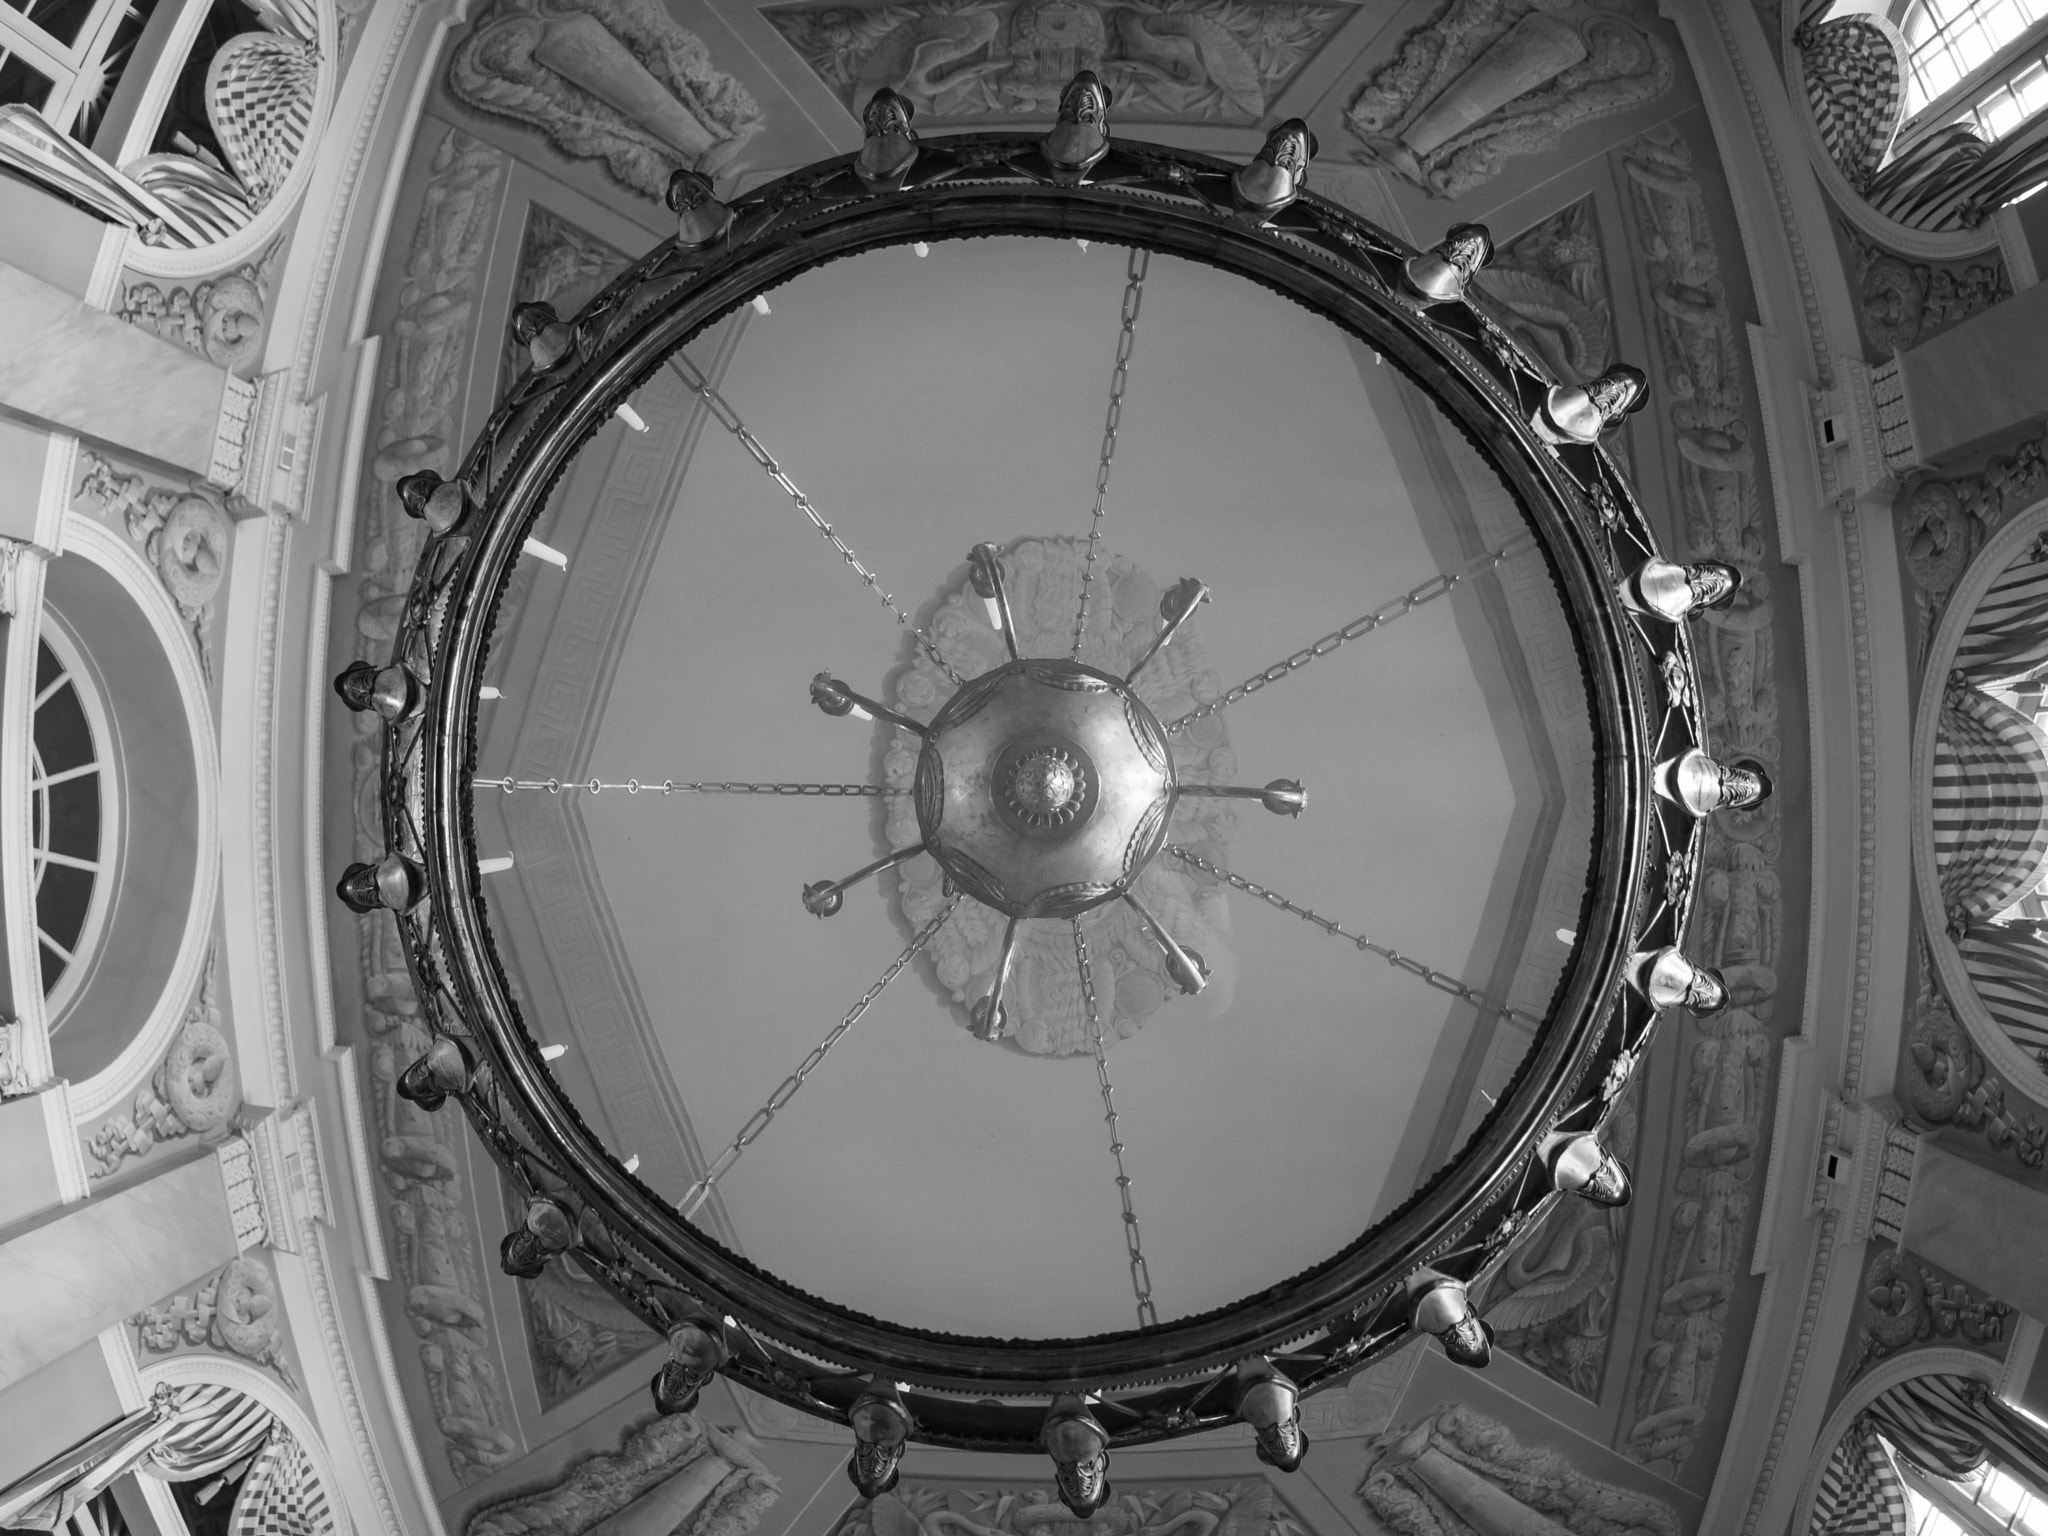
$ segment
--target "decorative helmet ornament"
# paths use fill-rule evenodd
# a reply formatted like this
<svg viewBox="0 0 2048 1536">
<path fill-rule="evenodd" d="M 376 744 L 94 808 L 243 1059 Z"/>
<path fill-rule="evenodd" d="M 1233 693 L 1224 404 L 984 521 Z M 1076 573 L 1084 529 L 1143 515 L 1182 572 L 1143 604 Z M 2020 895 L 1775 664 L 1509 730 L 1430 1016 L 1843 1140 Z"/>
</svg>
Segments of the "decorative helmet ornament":
<svg viewBox="0 0 2048 1536">
<path fill-rule="evenodd" d="M 559 367 L 570 355 L 574 347 L 574 332 L 570 325 L 559 318 L 550 304 L 530 301 L 516 306 L 512 315 L 512 330 L 515 340 L 528 348 L 533 373 L 545 374 Z"/>
<path fill-rule="evenodd" d="M 552 1255 L 543 1242 L 533 1233 L 522 1227 L 509 1232 L 501 1242 L 500 1263 L 502 1272 L 511 1278 L 525 1280 L 537 1278 L 543 1273 Z"/>
<path fill-rule="evenodd" d="M 1647 401 L 1648 377 L 1641 369 L 1619 362 L 1585 385 L 1561 385 L 1550 387 L 1530 423 L 1543 440 L 1555 444 L 1591 445 L 1620 424 L 1624 417 L 1641 408 Z"/>
<path fill-rule="evenodd" d="M 1718 1013 L 1728 1005 L 1729 990 L 1719 971 L 1692 963 L 1675 945 L 1656 950 L 1637 952 L 1628 969 L 1629 984 L 1646 997 L 1657 1011 L 1682 1006 L 1698 1017 Z"/>
<path fill-rule="evenodd" d="M 1719 810 L 1744 810 L 1756 807 L 1769 798 L 1774 786 L 1767 772 L 1752 758 L 1738 758 L 1723 764 L 1698 748 L 1693 748 L 1656 766 L 1652 779 L 1659 796 L 1680 805 L 1697 818 Z"/>
<path fill-rule="evenodd" d="M 1477 1370 L 1489 1364 L 1494 1330 L 1478 1316 L 1464 1285 L 1448 1277 L 1422 1270 L 1410 1286 L 1412 1320 L 1415 1328 L 1436 1338 L 1451 1361 Z"/>
<path fill-rule="evenodd" d="M 1309 1444 L 1301 1428 L 1299 1414 L 1299 1390 L 1295 1383 L 1266 1359 L 1242 1363 L 1238 1368 L 1238 1389 L 1234 1411 L 1237 1418 L 1255 1431 L 1255 1454 L 1263 1462 L 1289 1474 L 1300 1467 Z"/>
<path fill-rule="evenodd" d="M 423 1055 L 417 1058 L 400 1073 L 396 1085 L 398 1096 L 430 1112 L 440 1109 L 448 1097 L 466 1092 L 473 1081 L 474 1065 L 468 1050 L 452 1037 L 440 1035 Z"/>
<path fill-rule="evenodd" d="M 1628 1168 L 1592 1133 L 1558 1133 L 1547 1140 L 1541 1151 L 1553 1188 L 1582 1197 L 1593 1204 L 1609 1208 L 1627 1206 L 1632 1196 L 1632 1179 Z"/>
<path fill-rule="evenodd" d="M 665 201 L 670 211 L 678 216 L 677 246 L 684 250 L 698 250 L 723 236 L 732 224 L 734 216 L 730 207 L 717 198 L 711 178 L 696 170 L 684 168 L 673 173 L 666 188 Z"/>
<path fill-rule="evenodd" d="M 1463 223 L 1452 226 L 1436 246 L 1404 262 L 1403 275 L 1410 290 L 1429 304 L 1461 300 L 1478 271 L 1492 260 L 1495 250 L 1487 225 L 1476 223 Z"/>
<path fill-rule="evenodd" d="M 863 1498 L 872 1499 L 892 1490 L 899 1482 L 900 1466 L 914 1422 L 894 1385 L 884 1384 L 872 1388 L 856 1400 L 848 1416 L 857 1443 L 847 1465 L 848 1476 Z"/>
<path fill-rule="evenodd" d="M 1064 1395 L 1053 1399 L 1040 1438 L 1054 1465 L 1056 1485 L 1062 1502 L 1079 1519 L 1086 1520 L 1107 1503 L 1112 1493 L 1108 1478 L 1108 1434 L 1079 1396 Z"/>
<path fill-rule="evenodd" d="M 1723 608 L 1732 602 L 1744 582 L 1739 569 L 1722 561 L 1707 561 L 1683 565 L 1652 558 L 1629 575 L 1617 588 L 1623 603 L 1634 611 L 1676 623 L 1698 611 Z"/>
<path fill-rule="evenodd" d="M 1301 118 L 1291 118 L 1272 128 L 1254 159 L 1234 173 L 1231 179 L 1233 195 L 1240 207 L 1268 221 L 1292 203 L 1303 189 L 1308 167 L 1318 152 L 1318 139 Z"/>
<path fill-rule="evenodd" d="M 338 898 L 355 913 L 366 914 L 382 909 L 400 913 L 409 911 L 424 897 L 426 884 L 424 873 L 418 865 L 400 855 L 392 854 L 377 863 L 358 862 L 349 865 L 336 884 Z"/>
<path fill-rule="evenodd" d="M 872 95 L 862 113 L 864 143 L 855 160 L 856 174 L 875 190 L 894 190 L 899 188 L 918 156 L 917 137 L 911 126 L 916 112 L 913 103 L 887 86 Z"/>
<path fill-rule="evenodd" d="M 718 1331 L 706 1326 L 706 1319 L 687 1318 L 674 1324 L 668 1334 L 670 1357 L 651 1382 L 654 1404 L 660 1413 L 669 1416 L 694 1409 L 703 1390 L 729 1358 L 729 1352 Z"/>
<path fill-rule="evenodd" d="M 1042 151 L 1058 182 L 1076 184 L 1106 156 L 1109 147 L 1108 114 L 1113 94 L 1094 71 L 1085 69 L 1074 75 L 1062 90 L 1058 105 L 1056 123 L 1043 140 Z"/>
<path fill-rule="evenodd" d="M 423 470 L 400 477 L 395 487 L 403 508 L 407 514 L 424 522 L 435 534 L 446 534 L 460 523 L 469 510 L 470 502 L 463 483 L 445 480 L 433 471 Z"/>
<path fill-rule="evenodd" d="M 415 713 L 423 696 L 418 680 L 405 666 L 394 664 L 379 668 L 366 661 L 356 661 L 334 678 L 334 690 L 351 711 L 357 713 L 374 712 L 386 721 L 395 722 Z"/>
</svg>

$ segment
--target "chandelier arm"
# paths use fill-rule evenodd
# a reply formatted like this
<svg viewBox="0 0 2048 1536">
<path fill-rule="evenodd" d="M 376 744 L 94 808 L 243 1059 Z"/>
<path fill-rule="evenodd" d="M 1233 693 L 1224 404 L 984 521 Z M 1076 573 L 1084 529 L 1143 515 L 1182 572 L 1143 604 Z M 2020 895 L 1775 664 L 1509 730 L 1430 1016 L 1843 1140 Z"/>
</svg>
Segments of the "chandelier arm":
<svg viewBox="0 0 2048 1536">
<path fill-rule="evenodd" d="M 1112 461 L 1115 453 L 1122 405 L 1151 251 L 1143 246 L 1133 246 L 1127 265 L 1127 277 L 1120 317 L 1120 330 L 1100 451 L 1095 496 L 1092 509 L 1083 580 L 1080 593 L 1071 656 L 1079 660 L 1087 620 L 1091 586 L 1098 555 Z"/>
<path fill-rule="evenodd" d="M 1285 911 L 1366 952 L 1378 956 L 1394 968 L 1418 977 L 1431 987 L 1465 1001 L 1481 1011 L 1534 1030 L 1540 1023 L 1450 976 L 1368 938 L 1350 933 L 1338 924 L 1179 845 L 1167 843 L 1162 851 L 1193 869 L 1217 879 L 1280 910 Z"/>
<path fill-rule="evenodd" d="M 1464 581 L 1484 571 L 1497 568 L 1511 557 L 1536 546 L 1532 536 L 1521 535 L 1496 549 L 1482 554 L 1455 571 L 1439 573 L 1378 610 L 1365 614 L 1240 683 L 1216 699 L 1166 724 L 1168 735 L 1177 734 L 1195 722 L 1219 713 L 1271 683 L 1281 680 L 1342 646 L 1450 593 Z"/>
<path fill-rule="evenodd" d="M 506 794 L 541 791 L 559 795 L 562 791 L 596 793 L 621 790 L 629 794 L 704 794 L 872 798 L 908 796 L 910 789 L 868 784 L 785 782 L 642 780 L 609 781 L 596 777 L 580 781 L 552 778 L 540 780 L 519 779 L 509 776 L 474 779 L 474 790 L 496 790 Z"/>
<path fill-rule="evenodd" d="M 784 492 L 851 569 L 897 619 L 898 625 L 908 629 L 923 652 L 958 686 L 966 681 L 946 660 L 928 631 L 916 624 L 891 595 L 880 588 L 877 575 L 867 568 L 781 467 L 728 402 L 680 350 L 667 359 L 670 366 L 689 389 L 703 400 L 714 418 L 728 432 Z"/>
<path fill-rule="evenodd" d="M 693 1221 L 716 1185 L 787 1104 L 843 1035 L 856 1023 L 896 977 L 947 923 L 964 898 L 956 895 L 918 933 L 838 1023 L 775 1090 L 708 1170 L 688 1188 L 678 1207 L 682 1216 Z"/>
<path fill-rule="evenodd" d="M 1157 1327 L 1158 1319 L 1131 1191 L 1131 1182 L 1123 1159 L 1124 1145 L 1106 1061 L 1106 1051 L 1086 938 L 1079 917 L 1072 920 L 1078 972 L 1087 1014 L 1100 1094 L 1103 1102 L 1122 1209 L 1122 1224 L 1140 1328 Z"/>
</svg>

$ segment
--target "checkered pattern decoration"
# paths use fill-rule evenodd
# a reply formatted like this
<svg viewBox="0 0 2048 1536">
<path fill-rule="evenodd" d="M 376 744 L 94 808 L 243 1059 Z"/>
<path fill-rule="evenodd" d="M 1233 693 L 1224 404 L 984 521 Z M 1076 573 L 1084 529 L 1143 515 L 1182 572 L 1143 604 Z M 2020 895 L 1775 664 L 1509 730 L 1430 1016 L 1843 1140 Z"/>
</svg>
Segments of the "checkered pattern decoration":
<svg viewBox="0 0 2048 1536">
<path fill-rule="evenodd" d="M 309 46 L 272 32 L 260 31 L 236 35 L 215 54 L 206 73 L 206 107 L 208 118 L 234 172 L 256 207 L 264 205 L 283 184 L 309 135 L 317 75 L 315 55 Z"/>
<path fill-rule="evenodd" d="M 300 1443 L 280 1428 L 273 1434 L 244 1481 L 230 1517 L 229 1536 L 333 1536 L 338 1527 L 323 1488 Z"/>
<path fill-rule="evenodd" d="M 1810 110 L 1830 157 L 1853 186 L 1861 191 L 1882 164 L 1904 117 L 1906 52 L 1902 37 L 1890 24 L 1870 15 L 1852 15 L 1816 26 L 1802 26 L 1796 36 L 1804 68 Z"/>
<path fill-rule="evenodd" d="M 1938 716 L 1933 791 L 1936 855 L 1945 908 L 1961 907 L 1980 918 L 2001 911 L 2037 881 L 2048 858 L 2048 735 L 2027 715 L 1952 676 Z"/>
<path fill-rule="evenodd" d="M 1907 1536 L 1908 1510 L 1903 1484 L 1869 1416 L 1859 1416 L 1836 1447 L 1823 1474 L 1815 1500 L 1809 1536 Z"/>
</svg>

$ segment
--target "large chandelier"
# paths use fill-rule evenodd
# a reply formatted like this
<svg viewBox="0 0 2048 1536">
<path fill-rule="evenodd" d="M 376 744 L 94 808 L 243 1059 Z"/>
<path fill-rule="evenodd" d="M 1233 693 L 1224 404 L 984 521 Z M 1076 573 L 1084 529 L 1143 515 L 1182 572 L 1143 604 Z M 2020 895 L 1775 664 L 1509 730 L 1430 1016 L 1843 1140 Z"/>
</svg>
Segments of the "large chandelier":
<svg viewBox="0 0 2048 1536">
<path fill-rule="evenodd" d="M 1297 1402 L 1424 1333 L 1462 1365 L 1484 1366 L 1492 1340 L 1471 1295 L 1555 1200 L 1627 1201 L 1630 1177 L 1601 1136 L 1663 1009 L 1723 1007 L 1722 979 L 1682 954 L 1705 817 L 1770 793 L 1759 769 L 1708 755 L 1687 616 L 1733 595 L 1731 568 L 1667 562 L 1603 437 L 1642 400 L 1647 380 L 1624 365 L 1580 385 L 1559 383 L 1517 342 L 1473 284 L 1493 250 L 1485 229 L 1463 224 L 1421 253 L 1304 188 L 1315 139 L 1298 120 L 1279 125 L 1249 164 L 1110 137 L 1106 89 L 1087 71 L 1070 83 L 1051 133 L 917 137 L 908 102 L 884 90 L 866 108 L 864 146 L 725 203 L 702 176 L 679 172 L 669 192 L 678 229 L 570 319 L 522 305 L 513 328 L 529 362 L 452 477 L 409 476 L 399 494 L 430 530 L 388 664 L 356 663 L 336 680 L 344 701 L 383 718 L 383 859 L 349 867 L 338 892 L 354 911 L 395 916 L 434 1045 L 402 1073 L 398 1092 L 428 1110 L 457 1099 L 524 1206 L 500 1250 L 506 1272 L 529 1278 L 566 1253 L 670 1340 L 652 1392 L 662 1412 L 685 1411 L 714 1373 L 853 1430 L 852 1482 L 869 1497 L 889 1487 L 910 1442 L 1049 1454 L 1064 1502 L 1084 1517 L 1106 1501 L 1109 1450 L 1242 1421 L 1268 1463 L 1292 1471 L 1304 1454 Z M 1175 815 L 1204 800 L 1242 800 L 1312 829 L 1311 790 L 1290 776 L 1239 786 L 1187 771 L 1180 746 L 1220 711 L 1511 559 L 1541 560 L 1578 650 L 1592 738 L 1593 843 L 1569 958 L 1520 1064 L 1463 1148 L 1387 1215 L 1314 1265 L 1225 1306 L 1160 1320 L 1131 1203 L 1109 1074 L 1100 954 L 1107 922 L 1183 995 L 1209 984 L 1210 961 L 1140 894 L 1167 869 L 1300 920 L 1354 952 L 1481 1012 L 1516 1014 L 1487 988 L 1359 932 L 1227 867 L 1215 846 L 1175 841 Z M 921 717 L 820 671 L 809 697 L 826 715 L 867 720 L 909 745 L 903 783 L 823 785 L 531 780 L 477 771 L 479 712 L 492 626 L 540 514 L 574 458 L 661 369 L 673 369 L 904 629 L 935 696 Z M 848 876 L 802 884 L 803 908 L 829 919 L 860 880 L 930 860 L 929 900 L 903 951 L 685 1192 L 653 1190 L 593 1135 L 535 1041 L 553 1032 L 520 1015 L 484 902 L 475 812 L 479 794 L 677 789 L 907 798 L 916 837 Z M 1018 555 L 974 529 L 966 576 L 1002 652 L 964 671 L 780 465 L 682 347 L 742 306 L 828 261 L 971 236 L 1046 237 L 1129 247 L 1128 291 L 1071 637 L 1027 632 L 1012 604 Z M 1000 920 L 1000 954 L 964 1019 L 982 1041 L 1009 1046 L 1024 1019 L 1009 989 L 1021 944 L 1067 955 L 1110 1129 L 1139 1326 L 1067 1339 L 971 1337 L 889 1321 L 795 1285 L 720 1244 L 701 1214 L 720 1181 L 890 983 L 965 909 Z M 1146 687 L 1230 573 L 1176 581 L 1113 664 L 1090 644 L 1090 604 L 1105 601 L 1097 555 L 1139 293 L 1152 255 L 1205 264 L 1280 293 L 1367 345 L 1424 394 L 1510 489 L 1526 531 L 1352 621 L 1229 690 L 1163 719 Z"/>
</svg>

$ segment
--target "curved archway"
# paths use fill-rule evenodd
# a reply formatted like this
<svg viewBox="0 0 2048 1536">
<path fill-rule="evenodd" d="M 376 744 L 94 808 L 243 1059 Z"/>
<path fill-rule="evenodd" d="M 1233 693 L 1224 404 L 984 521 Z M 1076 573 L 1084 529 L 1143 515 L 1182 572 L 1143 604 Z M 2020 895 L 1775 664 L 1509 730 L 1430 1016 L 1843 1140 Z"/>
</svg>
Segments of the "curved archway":
<svg viewBox="0 0 2048 1536">
<path fill-rule="evenodd" d="M 142 1366 L 138 1373 L 145 1396 L 159 1384 L 175 1387 L 222 1386 L 238 1392 L 267 1410 L 302 1449 L 330 1505 L 337 1512 L 339 1529 L 347 1528 L 335 1468 L 313 1417 L 301 1403 L 272 1376 L 248 1363 L 213 1354 L 189 1354 Z"/>
<path fill-rule="evenodd" d="M 1914 725 L 1913 848 L 1916 886 L 1926 939 L 1944 994 L 1973 1045 L 2017 1090 L 2046 1105 L 2048 1093 L 2040 1066 L 1996 1023 L 1976 992 L 1959 949 L 1946 932 L 1936 848 L 1932 793 L 1935 768 L 1937 722 L 1944 694 L 1940 683 L 1954 662 L 1965 631 L 1992 584 L 2028 543 L 2048 527 L 2048 499 L 2027 508 L 1994 533 L 1956 583 L 1928 651 Z"/>
<path fill-rule="evenodd" d="M 1824 1423 L 1809 1461 L 1789 1530 L 1797 1534 L 1807 1531 L 1822 1478 L 1834 1451 L 1859 1415 L 1886 1391 L 1916 1377 L 1931 1375 L 1967 1376 L 1997 1385 L 2002 1369 L 2000 1361 L 1964 1349 L 1937 1347 L 1896 1355 L 1879 1363 L 1853 1384 Z"/>
<path fill-rule="evenodd" d="M 134 763 L 147 762 L 146 807 L 143 776 L 127 772 L 131 814 L 124 816 L 126 847 L 115 855 L 118 891 L 92 968 L 72 994 L 65 1019 L 53 1022 L 52 1056 L 57 1072 L 72 1079 L 72 1112 L 81 1122 L 113 1108 L 161 1059 L 201 984 L 211 937 L 219 882 L 218 756 L 207 684 L 185 622 L 153 571 L 118 534 L 87 518 L 71 516 L 65 526 L 66 558 L 48 565 L 44 602 L 63 619 L 95 671 L 117 738 L 110 750 Z M 180 907 L 183 920 L 165 921 L 165 912 Z"/>
</svg>

